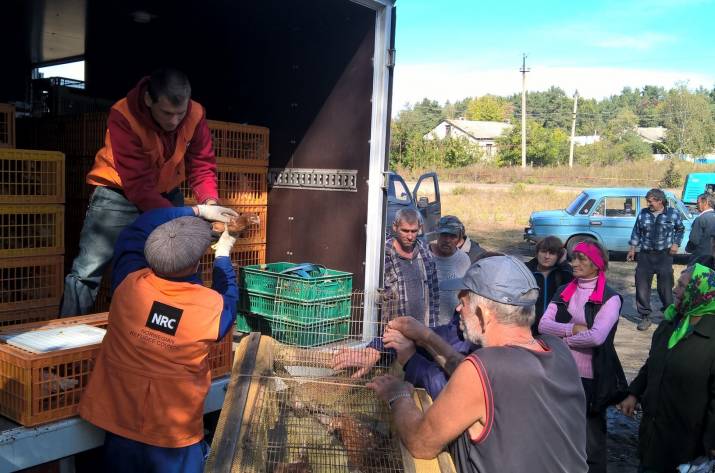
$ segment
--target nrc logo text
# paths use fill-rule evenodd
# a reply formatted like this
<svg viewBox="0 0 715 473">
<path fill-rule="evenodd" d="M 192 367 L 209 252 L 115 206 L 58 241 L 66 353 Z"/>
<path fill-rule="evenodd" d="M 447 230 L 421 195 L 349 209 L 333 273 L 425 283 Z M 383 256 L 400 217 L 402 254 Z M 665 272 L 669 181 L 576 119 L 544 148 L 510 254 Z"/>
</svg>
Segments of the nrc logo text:
<svg viewBox="0 0 715 473">
<path fill-rule="evenodd" d="M 180 323 L 183 310 L 179 308 L 170 306 L 166 304 L 156 301 L 154 301 L 147 318 L 146 327 L 162 332 L 169 335 L 175 335 Z"/>
<path fill-rule="evenodd" d="M 171 330 L 175 329 L 176 324 L 177 320 L 176 319 L 172 319 L 164 315 L 161 315 L 155 312 L 152 317 L 152 323 L 159 325 Z"/>
</svg>

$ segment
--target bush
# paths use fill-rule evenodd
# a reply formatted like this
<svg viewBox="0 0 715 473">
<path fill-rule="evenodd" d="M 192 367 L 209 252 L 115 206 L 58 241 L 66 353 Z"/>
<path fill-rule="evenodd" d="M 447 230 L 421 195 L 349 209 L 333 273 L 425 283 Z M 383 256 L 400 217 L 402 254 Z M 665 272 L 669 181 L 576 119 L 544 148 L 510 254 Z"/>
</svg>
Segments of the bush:
<svg viewBox="0 0 715 473">
<path fill-rule="evenodd" d="M 669 165 L 664 174 L 659 184 L 660 188 L 676 188 L 681 186 L 683 181 L 682 175 L 675 166 L 674 162 L 671 158 Z"/>
</svg>

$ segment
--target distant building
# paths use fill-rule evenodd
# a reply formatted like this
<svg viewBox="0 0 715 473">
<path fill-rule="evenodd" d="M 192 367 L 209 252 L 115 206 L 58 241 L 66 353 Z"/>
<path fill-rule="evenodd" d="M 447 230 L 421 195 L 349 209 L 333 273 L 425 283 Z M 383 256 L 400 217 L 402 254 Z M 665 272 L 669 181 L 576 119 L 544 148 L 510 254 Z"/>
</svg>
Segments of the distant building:
<svg viewBox="0 0 715 473">
<path fill-rule="evenodd" d="M 504 133 L 511 129 L 512 125 L 507 123 L 491 121 L 478 121 L 458 119 L 444 119 L 433 129 L 424 135 L 424 139 L 431 140 L 439 140 L 447 138 L 465 138 L 471 143 L 478 145 L 484 153 L 484 157 L 491 158 L 497 154 L 497 146 L 496 139 Z"/>
<path fill-rule="evenodd" d="M 591 145 L 600 141 L 601 139 L 600 135 L 585 135 L 583 136 L 574 136 L 573 140 L 575 145 L 580 146 Z"/>
<path fill-rule="evenodd" d="M 663 142 L 665 138 L 665 134 L 667 130 L 665 127 L 637 127 L 636 132 L 641 139 L 646 143 L 651 144 Z"/>
</svg>

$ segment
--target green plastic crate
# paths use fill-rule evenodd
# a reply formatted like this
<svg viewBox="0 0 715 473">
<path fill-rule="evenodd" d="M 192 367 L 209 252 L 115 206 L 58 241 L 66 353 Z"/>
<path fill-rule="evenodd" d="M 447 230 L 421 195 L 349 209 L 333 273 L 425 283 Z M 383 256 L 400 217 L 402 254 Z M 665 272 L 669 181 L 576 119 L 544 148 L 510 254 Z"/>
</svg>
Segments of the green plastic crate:
<svg viewBox="0 0 715 473">
<path fill-rule="evenodd" d="M 236 318 L 236 330 L 243 333 L 258 332 L 269 334 L 270 328 L 267 323 L 262 317 L 255 315 L 239 311 Z"/>
<path fill-rule="evenodd" d="M 253 292 L 249 290 L 242 290 L 239 299 L 239 306 L 241 311 L 268 317 L 274 317 L 279 316 L 298 323 L 310 323 L 323 320 L 351 316 L 351 300 L 350 296 L 312 302 L 297 302 Z"/>
<path fill-rule="evenodd" d="M 324 269 L 309 271 L 311 278 L 304 278 L 294 275 L 280 273 L 285 270 L 298 266 L 294 263 L 279 262 L 266 264 L 247 265 L 240 268 L 240 276 L 241 286 L 252 292 L 300 302 L 311 302 L 336 298 L 350 296 L 352 291 L 352 273 L 322 268 Z"/>
<path fill-rule="evenodd" d="M 270 335 L 279 342 L 305 348 L 318 346 L 341 340 L 347 338 L 350 332 L 350 315 L 334 319 L 323 320 L 311 323 L 301 323 L 288 320 L 281 317 L 269 318 L 266 320 L 270 328 Z"/>
</svg>

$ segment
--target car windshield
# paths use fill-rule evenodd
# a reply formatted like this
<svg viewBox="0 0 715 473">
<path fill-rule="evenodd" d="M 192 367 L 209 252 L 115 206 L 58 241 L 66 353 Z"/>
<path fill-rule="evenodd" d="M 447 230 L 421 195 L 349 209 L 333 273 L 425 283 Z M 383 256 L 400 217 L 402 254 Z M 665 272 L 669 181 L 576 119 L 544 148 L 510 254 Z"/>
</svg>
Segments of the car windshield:
<svg viewBox="0 0 715 473">
<path fill-rule="evenodd" d="M 571 215 L 574 215 L 584 202 L 587 198 L 587 194 L 583 192 L 577 196 L 565 210 Z"/>
</svg>

